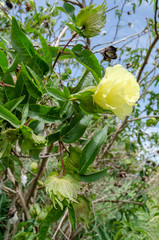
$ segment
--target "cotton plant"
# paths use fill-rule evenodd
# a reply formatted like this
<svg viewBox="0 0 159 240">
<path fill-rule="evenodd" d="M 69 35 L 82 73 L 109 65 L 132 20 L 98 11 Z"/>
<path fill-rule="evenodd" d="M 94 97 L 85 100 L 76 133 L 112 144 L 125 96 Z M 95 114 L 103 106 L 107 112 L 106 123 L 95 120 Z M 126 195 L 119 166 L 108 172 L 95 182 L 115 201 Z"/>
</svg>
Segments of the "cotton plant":
<svg viewBox="0 0 159 240">
<path fill-rule="evenodd" d="M 69 18 L 68 26 L 71 31 L 71 37 L 64 47 L 57 47 L 51 46 L 40 32 L 32 30 L 38 39 L 37 43 L 42 45 L 34 47 L 31 40 L 26 35 L 15 17 L 12 18 L 11 37 L 11 43 L 14 53 L 13 65 L 9 66 L 5 49 L 0 50 L 0 55 L 3 60 L 3 65 L 0 61 L 0 73 L 5 81 L 1 83 L 6 95 L 3 102 L 0 106 L 0 121 L 2 125 L 0 141 L 1 145 L 0 157 L 4 160 L 14 161 L 27 171 L 14 181 L 17 193 L 19 183 L 23 196 L 16 197 L 23 200 L 19 207 L 24 208 L 25 219 L 35 218 L 37 226 L 34 230 L 39 229 L 39 236 L 44 239 L 52 222 L 56 222 L 64 215 L 69 217 L 74 231 L 80 222 L 88 228 L 92 205 L 89 193 L 94 183 L 109 174 L 113 177 L 120 166 L 115 166 L 113 172 L 110 165 L 103 169 L 105 158 L 117 136 L 119 130 L 114 134 L 116 122 L 124 124 L 133 111 L 140 97 L 140 89 L 138 81 L 134 75 L 120 64 L 111 64 L 111 59 L 117 59 L 117 48 L 110 46 L 103 51 L 104 61 L 109 61 L 109 65 L 102 76 L 101 65 L 95 55 L 88 46 L 75 43 L 71 50 L 69 45 L 71 41 L 80 38 L 88 43 L 90 38 L 97 36 L 102 32 L 107 18 L 106 13 L 107 7 L 106 0 L 100 6 L 91 5 L 81 9 L 75 17 L 75 8 L 70 4 L 65 2 L 62 8 L 58 6 L 56 10 L 66 14 Z M 71 68 L 69 68 L 69 58 L 83 66 L 84 70 L 78 78 L 72 84 L 71 77 Z M 66 66 L 66 73 L 58 74 L 57 61 L 62 61 Z M 15 82 L 10 80 L 12 68 L 16 73 Z M 118 176 L 122 178 L 127 177 L 123 169 Z M 23 165 L 29 158 L 28 170 Z M 114 187 L 121 187 L 120 183 L 115 182 Z M 32 8 L 36 4 L 30 1 Z M 104 163 L 100 164 L 101 158 Z M 12 90 L 8 91 L 10 85 Z M 59 63 L 59 67 L 64 66 Z M 63 84 L 63 80 L 68 81 Z M 68 216 L 66 210 L 68 208 Z"/>
</svg>

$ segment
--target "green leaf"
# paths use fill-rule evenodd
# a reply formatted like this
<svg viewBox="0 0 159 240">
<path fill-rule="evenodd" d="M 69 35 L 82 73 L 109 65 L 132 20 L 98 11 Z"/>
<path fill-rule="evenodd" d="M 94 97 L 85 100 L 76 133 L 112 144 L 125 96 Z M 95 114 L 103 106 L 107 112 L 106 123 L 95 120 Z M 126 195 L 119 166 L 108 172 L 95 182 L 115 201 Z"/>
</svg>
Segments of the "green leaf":
<svg viewBox="0 0 159 240">
<path fill-rule="evenodd" d="M 42 88 L 43 84 L 41 78 L 28 66 L 26 66 L 26 68 L 28 71 L 28 72 L 32 78 L 33 78 L 35 83 L 42 92 Z"/>
<path fill-rule="evenodd" d="M 43 75 L 44 75 L 49 71 L 49 67 L 47 63 L 41 56 L 36 53 L 28 62 L 27 64 L 35 73 L 41 77 L 43 77 Z"/>
<path fill-rule="evenodd" d="M 74 12 L 75 10 L 74 6 L 68 3 L 64 3 L 63 6 L 64 9 L 66 13 L 69 18 L 70 21 L 75 22 L 75 16 Z"/>
<path fill-rule="evenodd" d="M 20 124 L 20 122 L 14 114 L 13 114 L 7 109 L 2 106 L 0 106 L 0 118 L 1 118 L 9 122 L 13 127 L 18 128 Z"/>
<path fill-rule="evenodd" d="M 23 164 L 20 159 L 16 156 L 14 155 L 12 155 L 10 156 L 13 161 L 18 163 L 20 167 L 23 167 Z"/>
<path fill-rule="evenodd" d="M 51 70 L 52 62 L 52 58 L 50 50 L 46 40 L 39 32 L 38 34 L 41 42 L 43 53 L 43 55 L 45 60 L 49 66 Z"/>
<path fill-rule="evenodd" d="M 28 102 L 23 106 L 22 113 L 21 125 L 23 125 L 26 121 L 28 117 L 29 109 L 29 103 Z"/>
<path fill-rule="evenodd" d="M 34 240 L 36 236 L 35 233 L 30 233 L 29 236 L 24 240 Z"/>
<path fill-rule="evenodd" d="M 80 174 L 83 174 L 89 166 L 94 160 L 101 146 L 104 142 L 107 135 L 107 126 L 105 126 L 105 127 L 95 134 L 92 138 L 84 148 L 82 152 L 82 154 L 80 160 Z"/>
<path fill-rule="evenodd" d="M 18 54 L 19 60 L 25 63 L 27 62 L 34 56 L 35 52 L 34 48 L 31 42 L 26 36 L 20 29 L 16 20 L 15 17 L 12 17 L 11 37 L 12 43 L 12 44 L 14 48 L 17 52 Z"/>
<path fill-rule="evenodd" d="M 74 46 L 72 50 L 74 54 L 77 61 L 79 62 L 90 71 L 96 80 L 97 83 L 99 83 L 99 78 L 101 78 L 102 77 L 101 72 L 101 68 L 97 59 L 94 54 L 90 51 L 86 49 L 83 49 L 83 46 L 80 44 L 76 44 L 78 45 Z"/>
<path fill-rule="evenodd" d="M 106 240 L 111 240 L 111 239 L 108 234 L 107 234 L 105 225 L 103 223 L 101 226 L 99 222 L 97 222 L 97 226 L 99 223 L 99 227 L 97 229 L 98 234 L 99 238 L 99 240 L 108 239 Z"/>
<path fill-rule="evenodd" d="M 39 150 L 46 146 L 47 142 L 47 141 L 43 136 L 37 135 L 34 134 L 32 128 L 31 130 L 28 126 L 22 125 L 24 126 L 20 126 L 21 136 L 21 141 L 19 142 L 21 147 L 21 150 L 25 153 L 27 154 L 30 150 Z"/>
<path fill-rule="evenodd" d="M 55 209 L 54 206 L 50 211 L 47 216 L 44 220 L 40 228 L 39 235 L 39 240 L 45 240 L 47 232 L 48 232 L 49 227 L 51 223 L 55 222 L 60 218 L 61 218 L 65 211 L 66 207 L 62 208 L 64 209 L 62 211 L 61 209 L 58 205 Z"/>
<path fill-rule="evenodd" d="M 4 75 L 3 79 L 3 82 L 7 84 L 8 85 L 4 87 L 5 93 L 6 95 L 8 100 L 10 100 L 14 98 L 15 93 L 14 91 L 15 87 L 12 76 L 10 73 L 6 72 Z"/>
<path fill-rule="evenodd" d="M 17 98 L 7 102 L 7 103 L 3 106 L 7 109 L 11 112 L 24 100 L 25 96 L 21 96 L 23 97 Z"/>
<path fill-rule="evenodd" d="M 18 55 L 16 55 L 15 58 L 14 58 L 12 63 L 7 70 L 7 73 L 15 71 L 18 65 L 19 61 Z"/>
<path fill-rule="evenodd" d="M 72 24 L 68 23 L 65 24 L 72 30 L 77 33 L 81 36 L 84 37 L 84 36 L 79 28 L 78 28 Z"/>
<path fill-rule="evenodd" d="M 78 92 L 83 89 L 89 86 L 90 86 L 90 85 L 93 81 L 94 78 L 93 77 L 91 73 L 86 69 L 84 73 L 81 77 L 77 85 L 74 87 L 72 92 L 74 92 L 72 93 Z"/>
<path fill-rule="evenodd" d="M 42 122 L 37 120 L 33 120 L 29 123 L 28 127 L 29 125 L 29 129 L 30 128 L 33 130 L 34 134 L 38 135 L 38 134 L 42 132 L 44 128 L 44 122 Z"/>
<path fill-rule="evenodd" d="M 73 172 L 77 172 L 77 173 L 79 172 L 80 160 L 81 155 L 82 151 L 82 150 L 76 147 L 73 147 L 71 144 L 69 147 L 69 156 L 65 156 L 63 160 L 64 160 L 64 165 L 67 172 L 67 169 L 69 173 L 69 171 Z"/>
<path fill-rule="evenodd" d="M 4 43 L 3 42 L 2 43 L 0 38 L 0 40 L 0 48 L 4 50 L 5 52 L 6 50 L 6 48 Z"/>
<path fill-rule="evenodd" d="M 14 236 L 13 235 L 13 239 L 17 240 L 21 239 L 25 239 L 23 238 L 27 239 L 27 236 L 30 235 L 30 232 L 23 232 L 21 231 L 18 233 Z"/>
<path fill-rule="evenodd" d="M 7 100 L 6 99 L 5 92 L 3 87 L 0 87 L 0 105 L 4 105 L 4 104 Z"/>
<path fill-rule="evenodd" d="M 30 104 L 29 107 L 29 111 L 28 116 L 34 119 L 47 123 L 52 123 L 58 121 L 62 121 L 62 120 L 59 116 L 59 114 L 60 108 L 56 107 L 52 107 L 38 104 Z M 19 106 L 18 105 L 17 109 L 22 112 L 23 106 L 23 105 Z"/>
<path fill-rule="evenodd" d="M 79 178 L 80 176 L 80 181 L 85 182 L 93 182 L 97 181 L 106 175 L 106 174 L 108 170 L 108 168 L 105 169 L 98 172 L 86 175 L 80 175 Z"/>
<path fill-rule="evenodd" d="M 69 99 L 70 95 L 70 93 L 69 89 L 65 86 L 64 87 L 64 92 L 67 99 Z"/>
<path fill-rule="evenodd" d="M 42 92 L 40 88 L 39 90 L 39 88 L 34 82 L 29 75 L 23 63 L 22 62 L 21 71 L 21 75 L 23 80 L 28 92 L 32 97 L 36 98 L 40 98 L 42 96 Z"/>
<path fill-rule="evenodd" d="M 60 134 L 62 137 L 62 141 L 64 141 L 66 143 L 70 143 L 74 142 L 80 138 L 84 133 L 89 124 L 92 117 L 91 115 L 87 116 L 82 113 L 81 113 L 72 118 L 71 123 L 63 128 L 62 129 Z"/>
<path fill-rule="evenodd" d="M 73 230 L 74 232 L 76 229 L 76 218 L 74 209 L 71 203 L 68 208 L 69 215 L 69 219 L 71 223 Z"/>
<path fill-rule="evenodd" d="M 20 71 L 20 74 L 18 76 L 15 87 L 15 93 L 16 97 L 20 97 L 22 94 L 24 86 L 24 82 L 22 77 L 22 73 Z"/>
<path fill-rule="evenodd" d="M 6 72 L 8 67 L 8 60 L 5 54 L 1 49 L 0 52 L 0 67 L 2 68 L 3 72 Z"/>
<path fill-rule="evenodd" d="M 54 133 L 53 133 L 47 136 L 48 144 L 54 143 L 55 142 L 59 140 L 60 138 L 60 132 L 59 131 Z"/>
<path fill-rule="evenodd" d="M 51 87 L 47 87 L 45 88 L 49 95 L 58 100 L 62 101 L 66 101 L 69 99 L 66 98 L 65 93 L 60 90 L 56 88 Z"/>
<path fill-rule="evenodd" d="M 80 107 L 84 112 L 91 114 L 105 113 L 107 111 L 105 110 L 104 110 L 96 104 L 95 104 L 93 100 L 93 96 L 95 91 L 95 88 L 90 87 L 89 89 L 89 87 L 85 89 L 84 90 L 72 95 L 73 99 L 78 99 L 80 102 Z"/>
<path fill-rule="evenodd" d="M 65 101 L 62 107 L 61 106 L 60 115 L 61 119 L 65 113 L 67 117 L 65 118 L 69 118 L 73 113 L 72 105 L 71 105 L 70 101 L 66 101 L 66 103 Z"/>
</svg>

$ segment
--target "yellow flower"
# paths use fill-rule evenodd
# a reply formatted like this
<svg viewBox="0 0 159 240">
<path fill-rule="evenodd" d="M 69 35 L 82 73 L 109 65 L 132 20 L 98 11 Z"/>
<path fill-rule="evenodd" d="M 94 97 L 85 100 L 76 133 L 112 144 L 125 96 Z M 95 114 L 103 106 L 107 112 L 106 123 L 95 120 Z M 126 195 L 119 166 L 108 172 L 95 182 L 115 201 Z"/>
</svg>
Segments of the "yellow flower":
<svg viewBox="0 0 159 240">
<path fill-rule="evenodd" d="M 117 66 L 107 68 L 106 71 L 104 78 L 103 78 L 98 86 L 96 91 L 93 97 L 94 102 L 104 109 L 110 110 L 121 120 L 123 120 L 125 116 L 129 116 L 131 113 L 135 104 L 135 103 L 139 98 L 139 93 L 140 89 L 135 77 L 121 65 L 115 65 Z"/>
</svg>

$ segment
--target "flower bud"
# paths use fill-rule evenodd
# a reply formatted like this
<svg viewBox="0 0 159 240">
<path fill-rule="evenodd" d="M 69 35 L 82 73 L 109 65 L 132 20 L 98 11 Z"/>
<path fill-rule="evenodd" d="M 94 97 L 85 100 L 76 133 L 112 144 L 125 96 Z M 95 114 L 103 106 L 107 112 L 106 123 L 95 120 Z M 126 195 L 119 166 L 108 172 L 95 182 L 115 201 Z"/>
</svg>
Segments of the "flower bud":
<svg viewBox="0 0 159 240">
<path fill-rule="evenodd" d="M 32 172 L 37 173 L 38 169 L 38 164 L 36 162 L 32 162 L 30 165 Z"/>
<path fill-rule="evenodd" d="M 83 33 L 85 37 L 93 37 L 99 34 L 101 29 L 104 27 L 106 20 L 106 16 L 105 12 L 106 12 L 105 0 L 104 3 L 101 5 L 94 8 L 95 5 L 92 5 L 82 9 L 79 13 L 76 18 L 76 26 L 80 27 L 83 29 L 82 33 Z"/>
<path fill-rule="evenodd" d="M 83 222 L 83 223 L 87 224 L 89 219 L 90 213 L 90 201 L 84 196 L 80 195 L 79 197 L 78 195 L 77 201 L 78 199 L 78 203 L 74 203 L 73 205 L 73 209 L 74 208 L 77 221 Z"/>
<path fill-rule="evenodd" d="M 75 198 L 77 197 L 77 192 L 80 188 L 80 183 L 70 175 L 68 174 L 62 177 L 61 177 L 57 174 L 59 173 L 53 172 L 47 178 L 45 182 L 46 187 L 46 191 L 50 194 L 50 196 L 53 201 L 54 204 L 54 206 L 56 201 L 60 206 L 63 209 L 62 200 L 65 199 L 69 202 L 70 201 L 76 202 Z"/>
</svg>

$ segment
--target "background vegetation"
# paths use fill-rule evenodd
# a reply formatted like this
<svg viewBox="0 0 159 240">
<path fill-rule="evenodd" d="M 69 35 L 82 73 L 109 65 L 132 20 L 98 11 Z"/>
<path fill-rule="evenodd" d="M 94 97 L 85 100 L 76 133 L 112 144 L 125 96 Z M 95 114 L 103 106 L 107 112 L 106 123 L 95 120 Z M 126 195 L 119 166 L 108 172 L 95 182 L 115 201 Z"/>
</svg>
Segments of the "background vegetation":
<svg viewBox="0 0 159 240">
<path fill-rule="evenodd" d="M 127 0 L 119 1 L 107 1 L 105 10 L 102 5 L 107 18 L 105 27 L 94 36 L 82 34 L 82 30 L 76 23 L 77 15 L 81 9 L 93 4 L 101 5 L 102 1 L 68 0 L 42 3 L 32 0 L 1 0 L 0 5 L 0 182 L 0 239 L 32 240 L 37 239 L 73 239 L 150 240 L 159 240 L 159 234 L 158 159 L 159 149 L 158 121 L 159 113 L 159 95 L 158 90 L 159 76 L 158 72 L 159 64 L 159 27 L 158 20 L 159 16 L 158 1 Z M 78 93 L 88 87 L 97 85 L 104 75 L 106 67 L 113 66 L 119 63 L 135 75 L 140 86 L 140 98 L 130 117 L 126 117 L 122 122 L 112 113 L 94 106 L 89 91 L 80 97 Z M 141 29 L 137 31 L 139 22 L 132 19 L 143 19 Z M 151 9 L 151 15 L 146 17 L 146 9 Z M 141 8 L 142 15 L 138 16 Z"/>
</svg>

